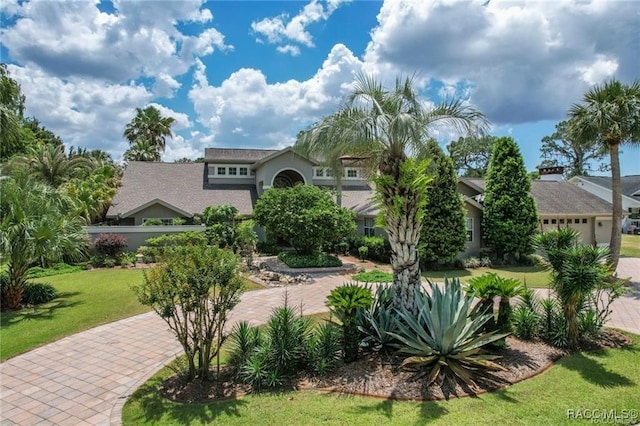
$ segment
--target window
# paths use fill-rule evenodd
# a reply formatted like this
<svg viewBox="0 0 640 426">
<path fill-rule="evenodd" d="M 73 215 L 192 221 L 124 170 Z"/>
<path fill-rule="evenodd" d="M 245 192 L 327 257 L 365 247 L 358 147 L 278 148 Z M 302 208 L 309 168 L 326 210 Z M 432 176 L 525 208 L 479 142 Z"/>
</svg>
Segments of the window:
<svg viewBox="0 0 640 426">
<path fill-rule="evenodd" d="M 348 169 L 347 172 L 347 177 L 350 178 L 357 178 L 357 170 L 355 169 Z"/>
<path fill-rule="evenodd" d="M 580 222 L 580 219 L 576 219 L 578 218 L 574 219 L 574 223 L 577 224 L 581 223 Z"/>
<path fill-rule="evenodd" d="M 240 167 L 239 170 L 239 175 L 242 176 L 247 176 L 248 174 L 248 168 L 246 167 Z"/>
<path fill-rule="evenodd" d="M 467 241 L 472 242 L 473 240 L 473 219 L 471 218 L 467 218 Z"/>
<path fill-rule="evenodd" d="M 556 219 L 552 219 L 551 222 L 553 224 L 557 224 L 557 220 Z"/>
<path fill-rule="evenodd" d="M 226 175 L 226 168 L 224 167 L 218 167 L 217 170 L 217 175 Z"/>
<path fill-rule="evenodd" d="M 559 219 L 559 223 L 562 224 L 566 223 L 565 222 L 565 220 L 563 219 Z"/>
<path fill-rule="evenodd" d="M 544 219 L 543 222 L 543 224 L 549 224 L 549 220 L 548 219 Z"/>
<path fill-rule="evenodd" d="M 316 168 L 315 171 L 315 176 L 318 177 L 323 177 L 324 175 L 324 170 L 321 168 Z"/>
<path fill-rule="evenodd" d="M 229 167 L 228 169 L 229 175 L 235 176 L 236 174 L 237 176 L 237 168 L 235 167 Z"/>
<path fill-rule="evenodd" d="M 567 219 L 567 223 L 570 224 L 572 224 L 572 219 L 568 218 L 570 219 Z"/>
<path fill-rule="evenodd" d="M 328 177 L 332 177 L 334 176 L 331 170 L 330 169 L 326 169 L 325 172 L 325 176 Z"/>
<path fill-rule="evenodd" d="M 587 224 L 588 223 L 588 219 L 584 218 L 583 217 L 582 222 L 583 224 Z"/>
<path fill-rule="evenodd" d="M 372 218 L 364 218 L 364 224 L 363 228 L 365 237 L 366 236 L 375 236 L 375 228 L 374 219 Z"/>
</svg>

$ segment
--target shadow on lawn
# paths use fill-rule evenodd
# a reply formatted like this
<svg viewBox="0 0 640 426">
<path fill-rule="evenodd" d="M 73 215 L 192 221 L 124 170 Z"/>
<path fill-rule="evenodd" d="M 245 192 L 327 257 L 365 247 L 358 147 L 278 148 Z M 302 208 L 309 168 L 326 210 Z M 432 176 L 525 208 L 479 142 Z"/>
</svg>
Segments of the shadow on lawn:
<svg viewBox="0 0 640 426">
<path fill-rule="evenodd" d="M 135 392 L 133 398 L 136 399 L 143 413 L 142 415 L 147 423 L 157 423 L 162 419 L 185 425 L 200 422 L 203 424 L 210 424 L 215 423 L 216 418 L 223 414 L 230 416 L 239 417 L 241 414 L 239 408 L 247 404 L 247 402 L 240 399 L 232 399 L 208 403 L 198 403 L 188 404 L 176 403 L 168 400 L 159 394 L 158 389 L 158 385 L 162 379 L 157 379 L 146 383 Z"/>
<path fill-rule="evenodd" d="M 80 294 L 80 292 L 65 292 L 59 294 L 57 298 L 52 301 L 42 305 L 38 305 L 31 307 L 26 307 L 16 311 L 3 312 L 0 318 L 0 327 L 8 327 L 26 320 L 41 320 L 52 319 L 57 310 L 76 306 L 82 302 L 76 301 L 68 300 Z"/>
<path fill-rule="evenodd" d="M 591 383 L 604 388 L 627 387 L 636 385 L 636 383 L 618 372 L 609 370 L 601 363 L 591 357 L 597 353 L 586 353 L 579 352 L 561 360 L 560 364 L 566 368 L 577 372 L 581 375 L 583 379 Z M 604 351 L 598 351 L 598 355 L 604 355 Z"/>
<path fill-rule="evenodd" d="M 449 411 L 442 404 L 442 402 L 434 401 L 424 401 L 420 403 L 420 419 L 417 424 L 422 425 L 429 421 L 434 420 L 449 413 Z M 368 405 L 359 406 L 355 411 L 358 413 L 364 413 L 373 412 L 381 414 L 391 421 L 394 419 L 394 406 L 397 404 L 407 404 L 411 402 L 385 399 L 372 406 Z"/>
</svg>

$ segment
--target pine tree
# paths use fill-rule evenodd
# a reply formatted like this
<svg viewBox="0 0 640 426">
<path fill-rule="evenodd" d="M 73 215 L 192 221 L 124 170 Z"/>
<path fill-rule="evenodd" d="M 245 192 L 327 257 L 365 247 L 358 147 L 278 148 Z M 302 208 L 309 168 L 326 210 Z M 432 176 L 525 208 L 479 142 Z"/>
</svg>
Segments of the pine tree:
<svg viewBox="0 0 640 426">
<path fill-rule="evenodd" d="M 531 237 L 536 232 L 538 224 L 538 216 L 535 202 L 530 194 L 531 184 L 525 168 L 523 159 L 515 141 L 509 137 L 502 137 L 495 141 L 486 182 L 482 226 L 487 245 L 492 248 L 499 259 L 503 259 L 505 254 L 517 259 L 522 255 L 533 253 Z"/>
<path fill-rule="evenodd" d="M 425 207 L 419 246 L 420 262 L 426 267 L 438 264 L 448 264 L 453 262 L 459 252 L 464 251 L 467 241 L 467 236 L 465 224 L 465 210 L 462 196 L 457 190 L 457 177 L 452 159 L 446 156 L 435 140 L 431 139 L 426 146 L 427 154 L 431 161 L 429 168 L 429 173 L 433 178 L 427 191 L 427 203 Z"/>
</svg>

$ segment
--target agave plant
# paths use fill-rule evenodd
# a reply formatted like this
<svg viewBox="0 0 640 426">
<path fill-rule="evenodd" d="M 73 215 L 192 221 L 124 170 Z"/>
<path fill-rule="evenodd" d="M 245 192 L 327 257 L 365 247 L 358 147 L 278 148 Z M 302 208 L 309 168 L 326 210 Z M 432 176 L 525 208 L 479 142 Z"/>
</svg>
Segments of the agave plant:
<svg viewBox="0 0 640 426">
<path fill-rule="evenodd" d="M 398 332 L 392 334 L 402 343 L 399 352 L 410 356 L 403 361 L 403 367 L 418 372 L 416 378 L 427 376 L 428 385 L 438 380 L 440 386 L 446 380 L 453 390 L 458 378 L 471 387 L 476 387 L 475 379 L 484 377 L 496 379 L 491 372 L 505 369 L 493 361 L 499 357 L 485 352 L 483 346 L 505 337 L 509 334 L 495 332 L 483 333 L 481 329 L 494 313 L 480 313 L 470 316 L 473 297 L 464 295 L 458 279 L 449 280 L 445 279 L 444 290 L 430 282 L 431 294 L 430 303 L 422 304 L 417 316 L 406 310 L 399 311 Z"/>
<path fill-rule="evenodd" d="M 358 318 L 358 328 L 360 332 L 362 346 L 374 352 L 387 351 L 392 347 L 396 340 L 389 332 L 396 332 L 395 309 L 393 306 L 393 289 L 391 286 L 379 285 L 376 289 L 373 303 L 368 307 L 359 311 Z"/>
</svg>

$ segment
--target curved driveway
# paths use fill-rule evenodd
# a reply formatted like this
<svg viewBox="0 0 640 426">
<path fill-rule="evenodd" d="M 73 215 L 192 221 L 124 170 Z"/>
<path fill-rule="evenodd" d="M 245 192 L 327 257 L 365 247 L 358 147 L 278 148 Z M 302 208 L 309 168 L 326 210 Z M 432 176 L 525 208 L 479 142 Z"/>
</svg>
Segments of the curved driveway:
<svg viewBox="0 0 640 426">
<path fill-rule="evenodd" d="M 162 320 L 155 313 L 151 312 L 98 327 L 63 339 L 18 356 L 0 364 L 0 425 L 119 425 L 122 407 L 129 394 L 182 351 L 179 345 Z M 346 276 L 326 274 L 315 278 L 314 284 L 259 290 L 244 294 L 240 303 L 234 310 L 230 322 L 245 320 L 258 324 L 266 321 L 272 308 L 282 304 L 286 294 L 290 305 L 300 306 L 305 314 L 326 311 L 324 303 L 327 293 L 346 280 Z M 609 325 L 640 334 L 640 291 L 616 300 Z M 620 277 L 630 277 L 640 287 L 640 259 L 621 259 L 618 271 Z"/>
</svg>

